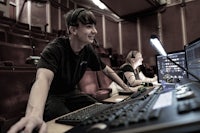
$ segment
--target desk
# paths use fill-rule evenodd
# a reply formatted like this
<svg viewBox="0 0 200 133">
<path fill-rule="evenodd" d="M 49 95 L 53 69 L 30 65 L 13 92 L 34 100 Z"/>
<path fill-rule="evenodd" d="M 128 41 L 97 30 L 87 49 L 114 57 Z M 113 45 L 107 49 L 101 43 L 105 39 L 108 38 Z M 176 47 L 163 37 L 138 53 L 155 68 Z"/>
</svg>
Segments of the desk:
<svg viewBox="0 0 200 133">
<path fill-rule="evenodd" d="M 179 86 L 178 85 L 179 89 L 185 89 L 185 87 L 192 88 L 189 91 L 195 92 L 195 95 L 191 97 L 185 97 L 185 99 L 177 99 L 177 88 L 167 91 L 163 91 L 161 87 L 157 88 L 156 86 L 153 90 L 147 89 L 150 91 L 143 95 L 146 97 L 140 98 L 132 99 L 126 104 L 126 102 L 122 102 L 118 104 L 114 104 L 116 108 L 116 111 L 113 107 L 111 113 L 118 113 L 119 110 L 125 111 L 128 110 L 128 113 L 119 118 L 120 114 L 115 118 L 121 123 L 116 123 L 116 121 L 110 121 L 110 125 L 109 123 L 108 126 L 117 126 L 109 129 L 112 132 L 122 133 L 143 132 L 149 133 L 150 132 L 162 133 L 173 132 L 200 132 L 200 98 L 199 100 L 200 94 L 200 84 L 196 82 L 191 83 L 187 83 Z M 63 133 L 66 131 L 70 130 L 73 126 L 63 125 L 55 123 L 55 119 L 47 123 L 48 129 L 48 133 Z M 155 108 L 155 105 L 170 97 L 167 101 L 171 104 L 164 104 L 168 106 L 163 107 Z M 87 130 L 82 126 L 76 127 L 72 129 L 72 132 L 75 133 L 79 132 L 80 133 Z M 123 96 L 117 96 L 117 95 L 105 100 L 107 102 L 121 98 L 127 98 Z M 133 111 L 132 112 L 131 118 L 129 114 L 129 111 Z M 123 127 L 122 127 L 115 124 L 123 124 Z M 123 122 L 126 118 L 128 120 L 125 123 Z M 108 109 L 107 112 L 105 110 L 105 114 L 109 113 Z M 131 106 L 124 106 L 129 104 Z M 159 104 L 163 106 L 163 103 Z M 131 123 L 135 121 L 135 119 L 136 123 Z M 90 124 L 87 128 L 90 128 Z M 141 121 L 137 121 L 138 120 L 143 120 Z M 111 116 L 113 115 L 108 115 Z"/>
<path fill-rule="evenodd" d="M 73 126 L 61 124 L 55 123 L 55 120 L 59 118 L 57 118 L 52 120 L 48 122 L 47 121 L 48 133 L 62 133 L 66 131 L 71 129 L 72 127 L 73 129 Z M 123 100 L 129 96 L 118 95 L 114 95 L 116 96 L 113 96 L 103 101 L 107 102 L 111 102 L 111 103 L 115 102 L 119 102 Z M 60 117 L 66 116 L 64 115 Z M 68 115 L 67 113 L 66 115 Z"/>
<path fill-rule="evenodd" d="M 50 120 L 52 121 L 47 122 L 48 130 L 47 129 L 48 133 L 64 133 L 66 131 L 71 129 L 72 128 L 74 127 L 72 126 L 61 124 L 55 123 L 55 120 Z"/>
</svg>

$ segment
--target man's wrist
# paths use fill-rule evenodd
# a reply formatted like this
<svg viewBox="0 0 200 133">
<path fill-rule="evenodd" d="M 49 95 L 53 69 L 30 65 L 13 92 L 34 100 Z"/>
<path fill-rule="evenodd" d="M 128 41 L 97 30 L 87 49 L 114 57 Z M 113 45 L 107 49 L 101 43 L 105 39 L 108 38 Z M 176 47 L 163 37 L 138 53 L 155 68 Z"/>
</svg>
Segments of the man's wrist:
<svg viewBox="0 0 200 133">
<path fill-rule="evenodd" d="M 131 91 L 131 90 L 128 85 L 124 84 L 124 87 L 123 87 L 125 91 Z"/>
</svg>

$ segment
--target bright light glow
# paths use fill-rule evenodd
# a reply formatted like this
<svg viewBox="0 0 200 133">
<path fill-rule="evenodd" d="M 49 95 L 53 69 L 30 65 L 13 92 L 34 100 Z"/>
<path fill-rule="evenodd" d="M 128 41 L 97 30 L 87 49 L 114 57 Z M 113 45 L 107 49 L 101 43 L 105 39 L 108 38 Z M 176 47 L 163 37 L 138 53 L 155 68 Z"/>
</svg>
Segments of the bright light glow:
<svg viewBox="0 0 200 133">
<path fill-rule="evenodd" d="M 150 38 L 150 41 L 151 43 L 161 55 L 166 56 L 167 56 L 167 54 L 164 49 L 161 43 L 158 39 L 159 38 L 152 37 L 154 38 Z"/>
<path fill-rule="evenodd" d="M 94 4 L 95 4 L 101 9 L 106 9 L 107 7 L 99 0 L 92 0 Z"/>
</svg>

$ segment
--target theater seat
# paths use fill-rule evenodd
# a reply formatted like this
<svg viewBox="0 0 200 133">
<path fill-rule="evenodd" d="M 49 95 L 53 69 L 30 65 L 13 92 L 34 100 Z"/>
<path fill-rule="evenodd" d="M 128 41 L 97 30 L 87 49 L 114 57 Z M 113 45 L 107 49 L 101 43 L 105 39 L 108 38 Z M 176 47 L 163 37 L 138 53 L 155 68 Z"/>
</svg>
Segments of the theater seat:
<svg viewBox="0 0 200 133">
<path fill-rule="evenodd" d="M 95 71 L 87 70 L 82 78 L 79 83 L 78 86 L 81 92 L 81 93 L 88 94 L 100 101 L 104 100 L 105 99 L 110 97 L 110 92 L 111 94 L 112 90 L 111 88 L 103 88 L 99 86 L 99 82 L 97 76 L 97 72 Z"/>
<path fill-rule="evenodd" d="M 14 65 L 26 65 L 26 58 L 32 55 L 32 50 L 31 46 L 26 45 L 22 45 L 21 43 L 21 45 L 8 43 L 4 42 L 0 42 L 0 61 L 8 61 L 13 62 Z"/>
<path fill-rule="evenodd" d="M 35 77 L 36 69 L 33 67 L 27 68 L 29 67 L 22 67 L 4 66 L 6 67 L 1 66 L 0 69 L 0 132 L 2 133 L 6 133 L 6 132 L 9 128 L 9 127 L 19 120 L 25 113 L 26 107 L 28 100 L 30 88 L 33 81 Z"/>
</svg>

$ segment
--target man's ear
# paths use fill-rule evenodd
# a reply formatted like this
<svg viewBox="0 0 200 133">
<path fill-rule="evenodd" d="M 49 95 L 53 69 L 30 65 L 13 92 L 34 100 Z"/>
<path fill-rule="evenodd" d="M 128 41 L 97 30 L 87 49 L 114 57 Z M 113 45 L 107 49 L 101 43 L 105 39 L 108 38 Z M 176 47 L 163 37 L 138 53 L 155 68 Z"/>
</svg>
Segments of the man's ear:
<svg viewBox="0 0 200 133">
<path fill-rule="evenodd" d="M 78 34 L 77 33 L 77 27 L 73 26 L 70 26 L 69 29 L 70 33 L 74 35 Z"/>
</svg>

